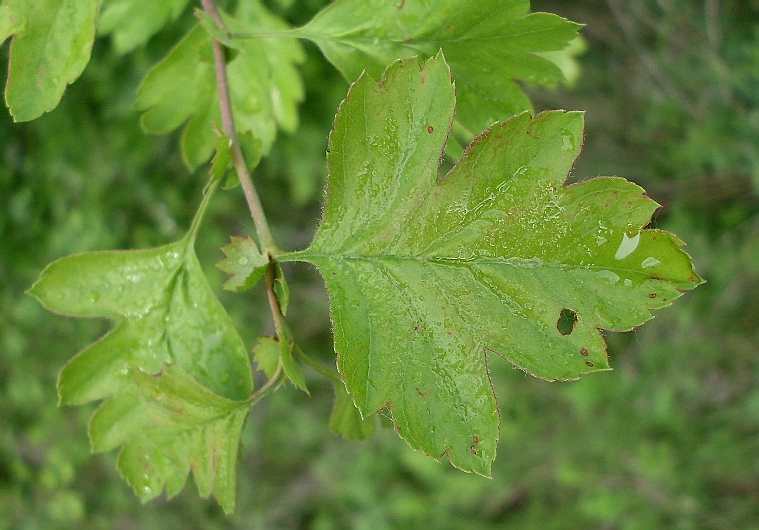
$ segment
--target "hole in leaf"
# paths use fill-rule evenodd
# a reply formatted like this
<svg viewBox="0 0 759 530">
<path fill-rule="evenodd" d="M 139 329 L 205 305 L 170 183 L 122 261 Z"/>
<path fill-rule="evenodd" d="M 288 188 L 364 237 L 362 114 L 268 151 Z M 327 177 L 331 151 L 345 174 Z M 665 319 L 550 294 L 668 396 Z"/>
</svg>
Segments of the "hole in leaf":
<svg viewBox="0 0 759 530">
<path fill-rule="evenodd" d="M 578 320 L 577 314 L 570 309 L 564 308 L 561 312 L 559 318 L 557 322 L 557 328 L 562 335 L 569 335 L 573 332 L 574 327 Z"/>
</svg>

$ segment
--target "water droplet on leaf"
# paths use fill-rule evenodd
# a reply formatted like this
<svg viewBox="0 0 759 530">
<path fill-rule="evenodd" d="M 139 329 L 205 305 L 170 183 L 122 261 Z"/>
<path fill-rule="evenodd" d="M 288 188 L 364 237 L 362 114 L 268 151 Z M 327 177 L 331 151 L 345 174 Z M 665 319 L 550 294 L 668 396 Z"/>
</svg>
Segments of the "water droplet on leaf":
<svg viewBox="0 0 759 530">
<path fill-rule="evenodd" d="M 621 243 L 614 256 L 616 260 L 620 260 L 624 259 L 634 252 L 637 248 L 640 241 L 640 231 L 634 236 L 628 236 L 627 234 L 623 234 L 623 238 Z"/>
<path fill-rule="evenodd" d="M 654 257 L 648 257 L 641 263 L 641 267 L 644 268 L 648 268 L 655 267 L 661 264 L 659 260 Z"/>
<path fill-rule="evenodd" d="M 574 135 L 570 131 L 565 130 L 561 135 L 562 139 L 562 149 L 567 152 L 576 149 L 576 143 Z"/>
</svg>

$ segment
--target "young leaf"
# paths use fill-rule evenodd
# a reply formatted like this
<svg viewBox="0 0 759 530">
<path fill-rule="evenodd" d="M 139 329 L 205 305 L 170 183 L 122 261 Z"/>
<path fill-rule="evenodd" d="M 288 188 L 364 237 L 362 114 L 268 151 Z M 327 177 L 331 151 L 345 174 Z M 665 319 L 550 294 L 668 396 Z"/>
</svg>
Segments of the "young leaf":
<svg viewBox="0 0 759 530">
<path fill-rule="evenodd" d="M 525 113 L 495 126 L 477 138 L 445 179 L 437 179 L 438 165 L 453 118 L 455 98 L 449 70 L 441 54 L 420 67 L 416 58 L 393 63 L 378 84 L 368 75 L 361 75 L 339 110 L 330 139 L 328 193 L 325 213 L 312 245 L 305 251 L 279 256 L 282 260 L 301 259 L 316 264 L 324 277 L 330 298 L 339 371 L 364 418 L 387 405 L 401 438 L 435 458 L 447 455 L 455 466 L 487 475 L 495 455 L 498 433 L 498 413 L 487 370 L 487 352 L 496 352 L 522 369 L 547 380 L 566 380 L 609 367 L 601 329 L 628 330 L 651 318 L 650 310 L 667 306 L 682 293 L 701 282 L 677 238 L 668 232 L 644 229 L 657 205 L 637 186 L 620 178 L 598 178 L 567 187 L 562 186 L 582 144 L 583 114 L 558 111 L 531 117 Z"/>
<path fill-rule="evenodd" d="M 242 427 L 250 406 L 248 401 L 232 401 L 218 395 L 196 381 L 177 365 L 167 365 L 162 372 L 154 376 L 137 370 L 130 371 L 131 378 L 139 391 L 134 393 L 134 409 L 139 410 L 140 429 L 126 435 L 118 460 L 119 470 L 141 499 L 145 502 L 159 495 L 166 486 L 168 497 L 176 495 L 182 489 L 191 468 L 200 494 L 205 497 L 213 493 L 227 514 L 234 510 L 237 454 Z M 116 437 L 123 426 L 102 421 L 97 412 L 91 424 L 90 434 L 94 445 L 103 437 Z"/>
<path fill-rule="evenodd" d="M 230 244 L 221 248 L 227 257 L 216 264 L 218 268 L 233 276 L 222 286 L 226 290 L 240 292 L 247 290 L 257 284 L 264 276 L 269 265 L 269 261 L 267 257 L 261 254 L 256 243 L 250 238 L 244 238 L 232 236 Z"/>
<path fill-rule="evenodd" d="M 280 364 L 287 379 L 291 381 L 293 385 L 307 393 L 309 393 L 307 388 L 303 371 L 300 365 L 293 357 L 293 352 L 295 345 L 289 333 L 284 337 L 259 337 L 257 345 L 254 348 L 254 359 L 257 363 L 259 367 L 269 378 L 273 377 Z"/>
<path fill-rule="evenodd" d="M 317 14 L 312 21 L 298 31 L 300 35 L 315 42 L 329 61 L 337 67 L 349 81 L 355 80 L 364 69 L 377 78 L 393 60 L 418 55 L 430 57 L 443 49 L 457 82 L 458 106 L 457 120 L 473 135 L 500 119 L 531 108 L 529 100 L 513 80 L 517 79 L 535 83 L 551 83 L 562 79 L 562 71 L 555 65 L 535 53 L 564 49 L 575 36 L 580 26 L 555 15 L 544 13 L 528 13 L 530 6 L 529 0 L 503 1 L 442 0 L 434 3 L 402 0 L 338 0 Z"/>
<path fill-rule="evenodd" d="M 253 350 L 254 360 L 258 364 L 258 369 L 264 372 L 269 379 L 273 377 L 280 363 L 280 355 L 281 349 L 278 337 L 270 337 L 259 337 L 256 345 Z"/>
<path fill-rule="evenodd" d="M 275 262 L 274 267 L 275 267 L 274 274 L 274 290 L 283 315 L 287 315 L 287 310 L 289 306 L 290 294 L 289 286 L 287 282 L 281 265 L 279 262 Z"/>
<path fill-rule="evenodd" d="M 13 34 L 11 48 L 5 97 L 11 113 L 16 121 L 32 120 L 55 108 L 59 102 L 67 85 L 77 79 L 88 63 L 95 34 L 95 22 L 100 0 L 78 0 L 73 2 L 65 0 L 6 0 L 0 8 L 0 44 Z"/>
<path fill-rule="evenodd" d="M 112 34 L 113 45 L 118 53 L 126 53 L 144 44 L 152 36 L 159 31 L 170 21 L 177 19 L 187 6 L 189 0 L 105 0 L 98 20 L 97 29 L 99 35 Z"/>
<path fill-rule="evenodd" d="M 280 362 L 284 372 L 288 379 L 299 389 L 309 394 L 302 368 L 298 362 L 293 358 L 293 351 L 296 345 L 290 336 L 280 336 L 278 339 L 280 347 Z"/>
<path fill-rule="evenodd" d="M 213 127 L 220 128 L 220 114 L 211 48 L 211 38 L 199 22 L 163 60 L 150 70 L 140 87 L 135 105 L 138 110 L 144 110 L 142 124 L 147 133 L 163 135 L 186 123 L 181 142 L 184 159 L 189 167 L 194 168 L 208 160 L 218 139 Z M 279 128 L 290 132 L 297 127 L 297 104 L 303 99 L 304 91 L 296 65 L 306 59 L 298 41 L 290 39 L 261 38 L 240 40 L 235 50 L 236 54 L 227 66 L 230 89 L 236 124 L 241 141 L 255 136 L 262 145 L 250 145 L 248 151 L 267 154 Z M 228 29 L 233 32 L 272 31 L 288 29 L 287 25 L 268 11 L 257 1 L 240 2 L 234 16 L 223 16 Z"/>
</svg>

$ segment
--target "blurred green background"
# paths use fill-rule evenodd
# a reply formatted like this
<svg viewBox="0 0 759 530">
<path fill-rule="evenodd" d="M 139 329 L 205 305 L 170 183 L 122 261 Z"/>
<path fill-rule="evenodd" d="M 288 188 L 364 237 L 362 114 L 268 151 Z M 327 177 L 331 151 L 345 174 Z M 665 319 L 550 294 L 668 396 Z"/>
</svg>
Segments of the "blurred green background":
<svg viewBox="0 0 759 530">
<path fill-rule="evenodd" d="M 312 399 L 288 386 L 253 409 L 243 435 L 236 513 L 226 518 L 212 500 L 201 500 L 191 483 L 177 498 L 141 505 L 114 468 L 114 453 L 91 455 L 85 427 L 93 407 L 57 408 L 56 374 L 70 357 L 109 328 L 107 322 L 67 319 L 47 312 L 24 292 L 49 261 L 84 250 L 149 247 L 177 239 L 188 225 L 205 183 L 204 172 L 189 174 L 182 164 L 175 137 L 146 137 L 131 106 L 139 80 L 191 20 L 190 13 L 135 54 L 119 57 L 104 40 L 97 41 L 91 63 L 54 111 L 31 123 L 13 124 L 6 110 L 0 114 L 0 451 L 0 529 L 462 529 L 759 529 L 759 110 L 759 0 L 534 1 L 532 9 L 555 12 L 586 25 L 580 77 L 572 87 L 528 88 L 537 109 L 558 108 L 587 110 L 586 146 L 571 178 L 618 174 L 643 185 L 662 206 L 652 224 L 680 234 L 706 283 L 635 332 L 608 336 L 613 370 L 564 384 L 535 381 L 502 361 L 490 364 L 502 416 L 502 435 L 492 480 L 466 474 L 413 452 L 388 428 L 362 443 L 337 439 L 326 428 L 334 396 L 328 382 L 309 372 Z M 307 246 L 319 219 L 327 132 L 348 84 L 308 45 L 309 62 L 302 68 L 308 89 L 297 134 L 282 137 L 255 175 L 278 242 L 289 250 Z M 211 281 L 250 345 L 259 332 L 271 332 L 261 291 L 232 296 L 219 290 L 223 275 L 213 266 L 229 236 L 254 233 L 239 189 L 218 195 L 201 235 L 199 253 Z M 316 358 L 332 363 L 327 297 L 316 272 L 309 267 L 288 268 L 294 299 L 289 317 L 300 343 Z M 305 22 L 324 2 L 320 0 L 275 0 L 268 5 L 295 25 Z M 0 62 L 7 62 L 8 44 L 0 48 Z"/>
</svg>

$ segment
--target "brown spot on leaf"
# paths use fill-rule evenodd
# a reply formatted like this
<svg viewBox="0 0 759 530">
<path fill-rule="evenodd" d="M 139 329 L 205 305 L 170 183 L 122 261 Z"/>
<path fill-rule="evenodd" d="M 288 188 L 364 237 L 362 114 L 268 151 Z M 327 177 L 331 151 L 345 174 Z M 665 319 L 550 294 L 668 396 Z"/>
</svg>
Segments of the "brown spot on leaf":
<svg viewBox="0 0 759 530">
<path fill-rule="evenodd" d="M 427 128 L 428 133 L 432 134 L 434 131 L 434 127 L 431 125 L 430 124 Z"/>
<path fill-rule="evenodd" d="M 657 298 L 658 295 L 655 293 L 650 293 L 649 296 L 649 298 L 653 299 Z"/>
<path fill-rule="evenodd" d="M 584 347 L 580 349 L 580 351 L 581 355 L 587 357 L 589 354 L 589 352 L 587 348 Z"/>
<path fill-rule="evenodd" d="M 586 363 L 585 364 L 590 367 L 594 367 L 594 363 L 590 361 L 586 361 Z"/>
</svg>

